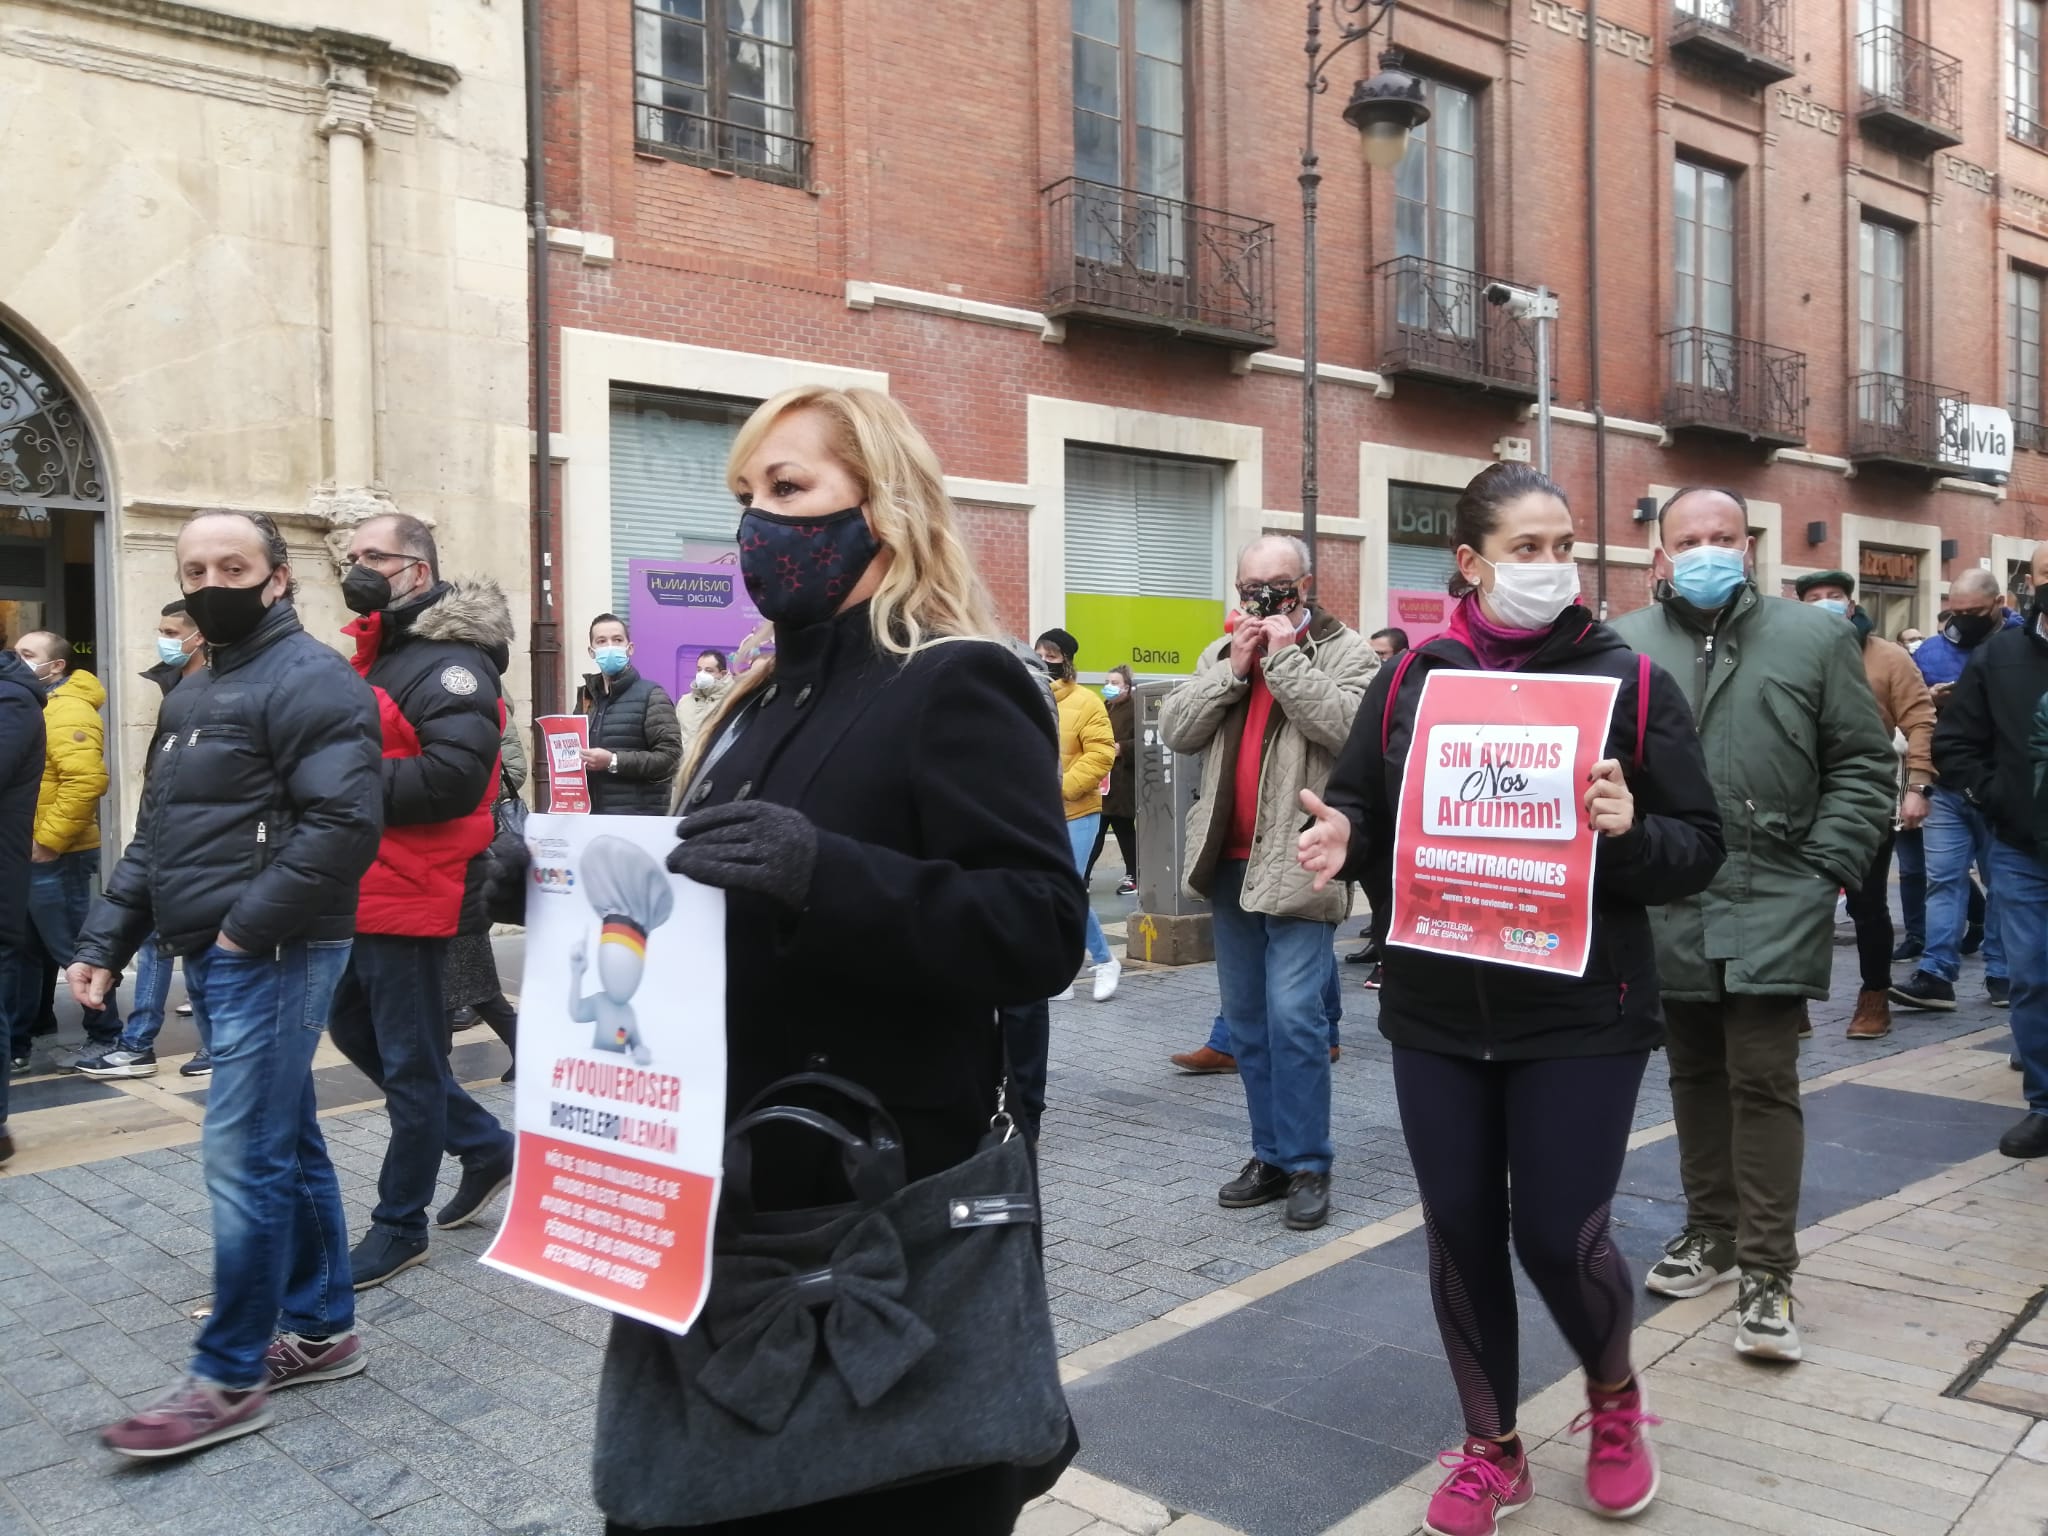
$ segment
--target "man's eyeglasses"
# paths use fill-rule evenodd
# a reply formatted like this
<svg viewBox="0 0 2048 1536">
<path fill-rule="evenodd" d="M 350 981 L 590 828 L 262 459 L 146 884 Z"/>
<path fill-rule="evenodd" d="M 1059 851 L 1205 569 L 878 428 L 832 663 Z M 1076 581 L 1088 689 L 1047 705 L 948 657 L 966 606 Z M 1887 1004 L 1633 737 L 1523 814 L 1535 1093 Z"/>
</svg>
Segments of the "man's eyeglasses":
<svg viewBox="0 0 2048 1536">
<path fill-rule="evenodd" d="M 415 562 L 419 557 L 403 554 L 366 550 L 359 555 L 352 553 L 344 557 L 343 564 L 351 569 L 359 564 L 379 565 L 394 562 L 402 564 Z"/>
</svg>

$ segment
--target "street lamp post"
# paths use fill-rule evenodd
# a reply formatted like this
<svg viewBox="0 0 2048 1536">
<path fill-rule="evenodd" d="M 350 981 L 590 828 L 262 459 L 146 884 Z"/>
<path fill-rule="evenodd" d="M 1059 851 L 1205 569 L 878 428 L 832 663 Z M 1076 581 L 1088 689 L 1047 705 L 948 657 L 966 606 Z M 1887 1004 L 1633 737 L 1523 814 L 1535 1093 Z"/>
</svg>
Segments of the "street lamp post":
<svg viewBox="0 0 2048 1536">
<path fill-rule="evenodd" d="M 1303 245 L 1303 350 L 1301 506 L 1303 539 L 1313 556 L 1317 537 L 1319 494 L 1318 454 L 1317 225 L 1320 172 L 1314 137 L 1316 102 L 1327 91 L 1329 66 L 1342 51 L 1372 34 L 1384 22 L 1389 43 L 1396 0 L 1329 0 L 1337 40 L 1326 48 L 1323 37 L 1324 0 L 1309 0 L 1307 11 L 1306 121 L 1299 179 L 1302 191 Z M 1356 83 L 1342 116 L 1361 134 L 1361 147 L 1369 165 L 1386 170 L 1398 163 L 1406 149 L 1409 132 L 1429 118 L 1419 80 L 1393 67 L 1384 56 L 1380 73 Z"/>
</svg>

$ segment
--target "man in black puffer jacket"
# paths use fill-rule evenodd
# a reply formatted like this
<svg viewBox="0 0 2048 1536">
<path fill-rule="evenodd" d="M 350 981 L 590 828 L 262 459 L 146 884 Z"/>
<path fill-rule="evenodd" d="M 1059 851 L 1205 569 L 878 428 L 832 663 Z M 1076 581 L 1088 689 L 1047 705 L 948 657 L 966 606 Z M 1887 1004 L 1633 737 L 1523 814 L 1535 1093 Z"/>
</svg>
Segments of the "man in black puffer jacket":
<svg viewBox="0 0 2048 1536">
<path fill-rule="evenodd" d="M 631 665 L 633 648 L 625 620 L 606 613 L 591 623 L 589 649 L 598 670 L 586 676 L 584 690 L 591 746 L 583 752 L 594 813 L 667 815 L 683 750 L 676 708 L 666 691 Z"/>
<path fill-rule="evenodd" d="M 75 999 L 98 1006 L 154 925 L 166 950 L 184 957 L 188 989 L 208 1021 L 215 1067 L 203 1133 L 215 1246 L 214 1304 L 199 1333 L 190 1376 L 162 1400 L 102 1432 L 105 1444 L 122 1455 L 151 1458 L 180 1454 L 265 1427 L 270 1387 L 355 1373 L 368 1364 L 354 1326 L 346 1221 L 316 1112 L 311 1065 L 354 934 L 358 882 L 375 856 L 382 821 L 377 710 L 371 691 L 332 649 L 304 634 L 294 607 L 286 546 L 273 521 L 260 513 L 219 512 L 196 515 L 178 536 L 177 565 L 190 613 L 209 646 L 210 662 L 165 699 L 135 835 L 86 921 L 68 977 Z"/>
</svg>

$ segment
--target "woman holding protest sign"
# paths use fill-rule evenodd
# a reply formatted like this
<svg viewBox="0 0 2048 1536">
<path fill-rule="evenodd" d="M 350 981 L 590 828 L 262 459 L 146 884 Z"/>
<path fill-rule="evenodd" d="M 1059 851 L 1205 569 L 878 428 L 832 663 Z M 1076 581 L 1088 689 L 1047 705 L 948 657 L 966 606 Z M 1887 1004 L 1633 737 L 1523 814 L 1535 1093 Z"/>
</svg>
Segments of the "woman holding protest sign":
<svg viewBox="0 0 2048 1536">
<path fill-rule="evenodd" d="M 1076 1445 L 1065 1409 L 1037 1245 L 1038 1203 L 1022 1138 L 1010 1139 L 997 1009 L 1046 999 L 1071 980 L 1087 909 L 1058 794 L 1058 744 L 1040 685 L 1005 645 L 958 531 L 934 453 L 898 404 L 876 391 L 802 387 L 764 403 L 738 433 L 729 462 L 746 588 L 774 629 L 776 653 L 749 668 L 703 731 L 684 770 L 671 871 L 725 891 L 728 1139 L 709 1300 L 687 1336 L 616 1317 L 600 1383 L 595 1484 L 610 1530 L 768 1533 L 883 1529 L 997 1536 L 1058 1476 Z M 994 1185 L 950 1187 L 991 1168 Z"/>
<path fill-rule="evenodd" d="M 1519 1386 L 1512 1246 L 1586 1370 L 1590 1408 L 1575 1427 L 1592 1430 L 1586 1492 L 1598 1513 L 1623 1518 L 1649 1505 L 1658 1484 L 1647 1411 L 1629 1357 L 1634 1288 L 1609 1226 L 1642 1074 L 1664 1028 L 1647 908 L 1703 890 L 1724 858 L 1720 820 L 1687 700 L 1673 679 L 1632 652 L 1580 604 L 1572 516 L 1561 489 L 1528 465 L 1491 465 L 1464 490 L 1453 519 L 1458 604 L 1450 631 L 1380 670 L 1322 798 L 1302 795 L 1313 820 L 1300 839 L 1300 861 L 1323 881 L 1377 875 L 1397 896 L 1380 1005 L 1407 1140 L 1425 1207 L 1435 1310 L 1467 1422 L 1465 1445 L 1441 1458 L 1451 1472 L 1430 1503 L 1425 1529 L 1440 1536 L 1491 1536 L 1498 1515 L 1533 1498 L 1530 1466 L 1514 1428 Z M 1450 723 L 1422 697 L 1431 676 L 1521 673 L 1493 684 L 1500 704 L 1477 723 Z M 1535 892 L 1575 866 L 1584 873 L 1550 911 L 1578 902 L 1578 957 L 1559 964 L 1560 936 L 1487 910 L 1545 911 Z M 1591 740 L 1527 722 L 1587 695 L 1586 679 L 1597 680 Z M 1453 871 L 1486 874 L 1447 899 Z M 1498 936 L 1498 951 L 1481 960 L 1473 952 Z"/>
</svg>

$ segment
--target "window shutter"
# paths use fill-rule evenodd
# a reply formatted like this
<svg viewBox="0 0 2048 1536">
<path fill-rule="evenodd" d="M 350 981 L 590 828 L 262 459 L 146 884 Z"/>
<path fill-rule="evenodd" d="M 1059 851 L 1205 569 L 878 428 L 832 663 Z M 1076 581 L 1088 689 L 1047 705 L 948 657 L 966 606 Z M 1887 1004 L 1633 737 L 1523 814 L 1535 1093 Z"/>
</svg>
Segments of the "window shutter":
<svg viewBox="0 0 2048 1536">
<path fill-rule="evenodd" d="M 1215 464 L 1071 447 L 1067 453 L 1065 578 L 1067 591 L 1108 595 L 1218 600 L 1222 590 L 1218 541 L 1223 471 Z"/>
<path fill-rule="evenodd" d="M 1457 570 L 1452 551 L 1437 547 L 1389 542 L 1386 546 L 1388 587 L 1399 590 L 1438 592 L 1445 590 L 1448 579 Z"/>
<path fill-rule="evenodd" d="M 628 562 L 633 559 L 681 560 L 685 541 L 732 544 L 740 510 L 725 480 L 727 458 L 738 428 L 749 408 L 716 401 L 617 391 L 613 394 L 610 429 L 612 570 L 613 606 L 622 615 L 629 604 Z"/>
</svg>

